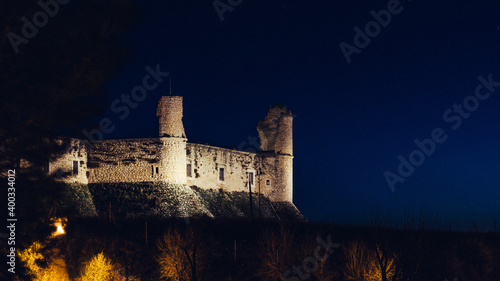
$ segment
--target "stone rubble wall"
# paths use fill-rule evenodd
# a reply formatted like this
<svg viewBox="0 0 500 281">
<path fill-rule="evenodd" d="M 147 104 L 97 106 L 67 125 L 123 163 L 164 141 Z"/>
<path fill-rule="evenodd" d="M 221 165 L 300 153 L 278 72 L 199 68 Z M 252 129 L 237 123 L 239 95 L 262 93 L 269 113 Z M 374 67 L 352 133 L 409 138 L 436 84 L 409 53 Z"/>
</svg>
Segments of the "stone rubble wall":
<svg viewBox="0 0 500 281">
<path fill-rule="evenodd" d="M 292 123 L 293 119 L 291 111 L 281 105 L 275 105 L 270 107 L 265 118 L 258 123 L 257 128 L 259 135 L 261 147 L 260 147 L 262 151 L 272 151 L 286 154 L 293 155 L 292 138 Z"/>
<path fill-rule="evenodd" d="M 292 195 L 291 190 L 287 190 L 287 186 L 291 186 L 291 175 L 292 171 L 290 166 L 293 160 L 291 156 L 287 156 L 285 161 L 278 159 L 274 153 L 263 154 L 253 153 L 234 150 L 210 146 L 201 144 L 187 143 L 187 163 L 191 163 L 191 170 L 192 177 L 187 177 L 187 184 L 191 186 L 196 186 L 203 189 L 222 189 L 228 192 L 249 192 L 248 177 L 248 173 L 252 172 L 254 176 L 254 180 L 252 186 L 252 192 L 257 193 L 259 192 L 273 201 L 287 201 L 292 202 Z M 224 181 L 219 180 L 219 168 L 225 168 Z M 290 168 L 289 173 L 280 175 L 282 167 L 286 169 Z M 276 189 L 279 185 L 280 190 Z"/>
<path fill-rule="evenodd" d="M 293 117 L 292 112 L 282 105 L 275 105 L 270 107 L 265 118 L 258 123 L 257 130 L 259 134 L 261 145 L 261 150 L 265 152 L 273 153 L 275 157 L 267 161 L 274 159 L 274 163 L 269 163 L 270 168 L 268 171 L 274 175 L 274 181 L 267 193 L 272 202 L 293 202 Z"/>
<path fill-rule="evenodd" d="M 293 202 L 293 156 L 285 155 L 278 155 L 276 158 L 276 162 L 275 166 L 278 172 L 277 171 L 276 183 L 273 189 L 273 193 L 269 195 L 271 201 L 282 202 Z"/>
<path fill-rule="evenodd" d="M 162 96 L 158 104 L 157 113 L 157 117 L 159 117 L 159 137 L 174 137 L 185 138 L 185 133 L 182 121 L 183 113 L 183 96 Z"/>
<path fill-rule="evenodd" d="M 279 125 L 275 141 L 275 152 L 279 154 L 293 155 L 293 136 L 292 138 L 293 130 L 293 119 L 292 115 L 283 115 L 279 121 Z"/>
<path fill-rule="evenodd" d="M 188 185 L 195 186 L 205 189 L 222 189 L 226 191 L 248 191 L 248 172 L 253 172 L 254 176 L 254 184 L 251 191 L 255 192 L 256 172 L 258 169 L 257 154 L 221 148 L 201 144 L 187 143 L 187 163 L 191 163 L 192 169 L 192 177 L 187 178 Z M 224 181 L 219 180 L 219 170 L 224 167 Z"/>
<path fill-rule="evenodd" d="M 87 147 L 86 143 L 80 140 L 76 139 L 70 139 L 67 152 L 62 155 L 58 158 L 54 160 L 49 161 L 48 174 L 56 176 L 59 179 L 67 183 L 77 183 L 88 184 L 88 154 Z M 73 173 L 73 164 L 74 160 L 78 162 L 78 173 L 76 174 Z"/>
<path fill-rule="evenodd" d="M 161 180 L 161 173 L 156 174 L 156 167 L 160 167 L 161 157 L 163 146 L 163 142 L 158 138 L 145 138 L 143 139 L 130 139 L 108 140 L 97 142 L 91 150 L 89 157 L 89 183 L 133 182 L 149 182 Z"/>
<path fill-rule="evenodd" d="M 163 96 L 159 102 L 157 112 L 160 122 L 160 137 L 155 138 L 106 140 L 91 143 L 89 152 L 80 140 L 74 140 L 70 151 L 49 165 L 50 172 L 62 171 L 68 175 L 64 180 L 71 183 L 117 183 L 158 182 L 180 184 L 185 184 L 205 189 L 222 189 L 229 192 L 249 192 L 249 172 L 253 173 L 252 193 L 260 192 L 274 202 L 293 202 L 293 150 L 292 129 L 293 117 L 290 110 L 280 105 L 271 106 L 267 115 L 257 126 L 261 142 L 262 153 L 246 152 L 193 143 L 187 143 L 182 122 L 182 96 Z M 79 171 L 77 175 L 71 175 L 74 161 L 79 161 Z M 219 179 L 220 169 L 224 169 L 224 180 Z M 191 177 L 187 176 L 188 163 L 191 167 Z"/>
<path fill-rule="evenodd" d="M 186 138 L 176 138 L 164 137 L 160 138 L 163 144 L 162 147 L 161 152 L 160 171 L 159 180 L 171 183 L 186 184 Z"/>
</svg>

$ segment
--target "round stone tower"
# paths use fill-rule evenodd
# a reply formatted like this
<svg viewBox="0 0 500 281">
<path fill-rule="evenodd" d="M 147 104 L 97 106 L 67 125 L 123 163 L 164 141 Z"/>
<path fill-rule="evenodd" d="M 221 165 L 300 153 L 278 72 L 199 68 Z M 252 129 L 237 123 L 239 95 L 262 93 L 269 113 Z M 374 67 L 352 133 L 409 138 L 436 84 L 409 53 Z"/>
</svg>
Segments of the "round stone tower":
<svg viewBox="0 0 500 281">
<path fill-rule="evenodd" d="M 182 121 L 183 113 L 183 96 L 162 96 L 158 104 L 157 115 L 159 118 L 159 136 L 163 144 L 161 154 L 159 176 L 162 181 L 174 183 L 186 184 L 186 146 L 187 138 L 186 138 Z"/>
<path fill-rule="evenodd" d="M 281 105 L 275 105 L 270 108 L 266 117 L 260 121 L 257 127 L 259 134 L 261 145 L 261 150 L 271 154 L 275 159 L 275 165 L 273 191 L 269 193 L 270 200 L 277 202 L 293 202 L 293 137 L 292 133 L 293 121 L 292 111 Z"/>
<path fill-rule="evenodd" d="M 293 156 L 293 137 L 292 133 L 293 123 L 293 117 L 291 111 L 283 112 L 280 117 L 278 121 L 278 128 L 275 141 L 275 153 L 282 155 L 286 155 Z"/>
<path fill-rule="evenodd" d="M 293 118 L 291 112 L 283 112 L 278 123 L 278 131 L 276 134 L 276 139 L 274 144 L 276 155 L 276 168 L 277 172 L 276 179 L 276 188 L 278 192 L 274 201 L 284 201 L 293 202 L 293 143 L 292 132 Z"/>
<path fill-rule="evenodd" d="M 293 202 L 293 137 L 292 133 L 293 119 L 291 111 L 282 114 L 278 124 L 278 129 L 275 142 L 276 162 L 277 175 L 276 186 L 279 196 L 273 201 L 284 201 Z"/>
</svg>

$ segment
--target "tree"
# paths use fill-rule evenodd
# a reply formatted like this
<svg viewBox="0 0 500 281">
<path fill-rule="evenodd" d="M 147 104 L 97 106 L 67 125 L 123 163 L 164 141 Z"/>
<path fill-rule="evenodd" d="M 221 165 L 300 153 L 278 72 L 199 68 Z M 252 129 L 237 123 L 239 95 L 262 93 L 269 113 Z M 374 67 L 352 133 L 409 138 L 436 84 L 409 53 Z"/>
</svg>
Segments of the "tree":
<svg viewBox="0 0 500 281">
<path fill-rule="evenodd" d="M 46 246 L 42 243 L 36 241 L 24 250 L 18 252 L 18 255 L 21 261 L 27 269 L 27 273 L 36 280 L 41 281 L 49 281 L 53 280 L 68 281 L 70 280 L 68 276 L 64 259 L 60 255 L 48 256 L 46 253 Z"/>
<path fill-rule="evenodd" d="M 167 231 L 157 243 L 160 253 L 156 259 L 159 265 L 160 274 L 163 278 L 167 278 L 178 281 L 187 280 L 195 281 L 199 280 L 202 281 L 208 268 L 212 251 L 207 245 L 211 244 L 209 238 L 205 237 L 201 229 L 194 226 L 189 226 L 183 231 L 178 228 L 172 228 Z"/>
<path fill-rule="evenodd" d="M 82 276 L 78 281 L 111 281 L 113 277 L 115 269 L 113 264 L 110 259 L 109 259 L 101 252 L 92 258 L 89 262 L 83 269 Z"/>
<path fill-rule="evenodd" d="M 396 264 L 395 266 L 396 256 L 389 256 L 388 253 L 382 250 L 379 245 L 372 247 L 368 246 L 365 242 L 360 239 L 355 240 L 347 243 L 344 249 L 344 269 L 343 267 L 344 274 L 347 280 L 352 280 L 356 281 L 361 280 L 376 281 L 400 280 L 395 277 L 396 270 Z"/>
<path fill-rule="evenodd" d="M 278 228 L 265 228 L 261 237 L 258 255 L 261 262 L 258 271 L 258 275 L 262 277 L 265 280 L 281 280 L 284 273 L 291 269 L 294 261 L 295 253 L 293 248 L 294 238 L 292 231 L 283 225 Z"/>
<path fill-rule="evenodd" d="M 426 252 L 426 248 L 428 241 L 428 227 L 434 224 L 433 219 L 428 212 L 423 209 L 417 210 L 411 208 L 407 208 L 399 223 L 394 223 L 395 219 L 391 217 L 389 211 L 384 215 L 374 215 L 372 212 L 369 222 L 372 226 L 372 232 L 368 239 L 367 248 L 376 262 L 377 268 L 376 274 L 381 281 L 395 281 L 402 280 L 409 281 L 418 279 L 421 273 L 421 266 Z"/>
</svg>

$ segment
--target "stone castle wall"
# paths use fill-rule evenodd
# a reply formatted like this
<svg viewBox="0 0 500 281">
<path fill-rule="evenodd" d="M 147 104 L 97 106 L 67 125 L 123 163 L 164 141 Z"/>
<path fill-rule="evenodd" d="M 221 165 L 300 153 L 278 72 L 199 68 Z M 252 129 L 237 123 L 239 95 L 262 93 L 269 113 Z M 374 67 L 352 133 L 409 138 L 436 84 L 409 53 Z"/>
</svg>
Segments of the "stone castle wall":
<svg viewBox="0 0 500 281">
<path fill-rule="evenodd" d="M 159 179 L 163 181 L 173 183 L 186 184 L 186 139 L 182 138 L 168 137 L 162 137 L 161 140 L 163 144 L 161 150 L 160 175 Z"/>
<path fill-rule="evenodd" d="M 249 173 L 253 174 L 252 192 L 257 193 L 259 192 L 273 201 L 292 201 L 292 192 L 286 188 L 292 184 L 287 181 L 292 179 L 291 174 L 293 171 L 290 166 L 293 162 L 293 158 L 290 155 L 283 159 L 272 153 L 267 154 L 253 153 L 215 147 L 207 145 L 187 143 L 187 163 L 191 165 L 191 177 L 187 177 L 187 184 L 191 186 L 196 186 L 205 189 L 222 189 L 226 191 L 245 192 L 249 192 Z M 224 180 L 220 180 L 220 169 L 224 168 Z M 281 169 L 290 169 L 288 173 L 282 174 Z"/>
<path fill-rule="evenodd" d="M 96 142 L 94 147 L 92 147 L 89 157 L 89 183 L 112 182 L 147 182 L 160 180 L 163 174 L 161 167 L 161 152 L 163 148 L 163 142 L 158 138 L 146 138 L 144 139 L 129 139 L 107 140 Z"/>
<path fill-rule="evenodd" d="M 252 191 L 255 192 L 256 174 L 258 170 L 258 157 L 256 153 L 252 153 L 220 148 L 201 144 L 187 143 L 187 163 L 191 165 L 191 177 L 187 177 L 187 181 L 188 185 L 194 185 L 206 189 L 217 189 L 221 188 L 227 191 L 249 191 L 248 182 L 249 173 L 253 173 L 254 181 L 253 180 Z M 220 179 L 221 169 L 224 169 L 223 176 L 223 180 Z"/>
<path fill-rule="evenodd" d="M 271 200 L 277 202 L 281 202 L 285 201 L 292 202 L 293 196 L 293 117 L 292 112 L 285 107 L 280 105 L 276 105 L 269 108 L 267 116 L 259 122 L 257 128 L 261 142 L 261 150 L 265 152 L 272 153 L 273 157 L 267 161 L 275 161 L 269 164 L 271 168 L 274 182 L 271 186 L 271 190 L 267 191 Z"/>
<path fill-rule="evenodd" d="M 252 192 L 259 192 L 274 202 L 293 202 L 293 165 L 292 118 L 291 111 L 282 106 L 277 105 L 270 108 L 266 117 L 259 124 L 257 128 L 261 141 L 261 153 L 252 153 L 192 143 L 187 143 L 182 122 L 182 97 L 168 96 L 160 99 L 157 112 L 160 125 L 160 137 L 156 138 L 105 140 L 93 143 L 88 152 L 78 140 L 71 151 L 50 165 L 50 172 L 65 170 L 65 173 L 71 173 L 74 161 L 78 161 L 78 173 L 65 178 L 66 181 L 82 183 L 165 182 L 195 186 L 205 189 L 221 189 L 231 192 L 248 192 L 250 181 L 252 186 Z"/>
<path fill-rule="evenodd" d="M 67 148 L 67 152 L 55 160 L 50 161 L 48 164 L 48 174 L 53 175 L 65 182 L 70 183 L 88 183 L 88 153 L 87 148 L 85 143 L 77 139 L 71 139 L 68 144 Z M 60 143 L 62 144 L 62 140 Z"/>
</svg>

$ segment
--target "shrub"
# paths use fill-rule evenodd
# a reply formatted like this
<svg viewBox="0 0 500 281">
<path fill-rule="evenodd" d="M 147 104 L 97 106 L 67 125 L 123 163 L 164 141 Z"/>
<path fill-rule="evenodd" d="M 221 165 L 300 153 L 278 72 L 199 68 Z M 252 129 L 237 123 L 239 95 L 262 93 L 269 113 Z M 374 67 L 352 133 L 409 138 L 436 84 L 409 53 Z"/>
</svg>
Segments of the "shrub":
<svg viewBox="0 0 500 281">
<path fill-rule="evenodd" d="M 48 261 L 46 267 L 39 266 L 41 263 L 46 262 L 44 255 L 42 253 L 43 248 L 44 250 L 44 245 L 37 241 L 29 247 L 18 253 L 20 259 L 25 265 L 30 275 L 33 276 L 33 280 L 40 281 L 53 281 L 51 280 L 70 281 L 66 269 L 65 261 L 61 258 L 54 258 Z"/>
<path fill-rule="evenodd" d="M 82 272 L 82 276 L 78 281 L 108 281 L 112 280 L 114 273 L 114 267 L 110 259 L 109 259 L 101 252 L 92 258 L 88 264 L 84 268 Z"/>
</svg>

